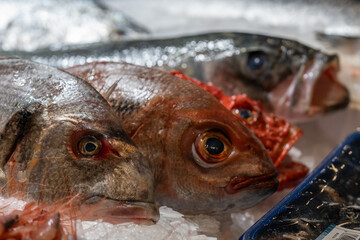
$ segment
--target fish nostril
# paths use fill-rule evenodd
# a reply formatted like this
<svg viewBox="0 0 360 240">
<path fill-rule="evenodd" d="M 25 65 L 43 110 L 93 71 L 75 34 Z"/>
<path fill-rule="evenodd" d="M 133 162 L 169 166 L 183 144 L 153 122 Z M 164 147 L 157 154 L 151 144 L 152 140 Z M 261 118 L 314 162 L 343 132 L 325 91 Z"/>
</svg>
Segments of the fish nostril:
<svg viewBox="0 0 360 240">
<path fill-rule="evenodd" d="M 249 151 L 254 151 L 254 147 L 249 144 L 248 143 L 247 148 Z"/>
<path fill-rule="evenodd" d="M 115 156 L 120 157 L 120 155 L 118 151 L 114 149 L 111 149 L 111 151 Z"/>
</svg>

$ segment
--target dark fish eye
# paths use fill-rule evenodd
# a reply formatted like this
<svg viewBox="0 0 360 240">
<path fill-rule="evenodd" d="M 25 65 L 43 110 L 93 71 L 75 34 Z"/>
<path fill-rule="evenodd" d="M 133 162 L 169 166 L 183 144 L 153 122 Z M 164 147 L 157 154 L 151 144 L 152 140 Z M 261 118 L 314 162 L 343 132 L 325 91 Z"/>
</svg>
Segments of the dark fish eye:
<svg viewBox="0 0 360 240">
<path fill-rule="evenodd" d="M 101 142 L 97 137 L 93 136 L 86 136 L 79 141 L 78 145 L 78 149 L 79 153 L 86 157 L 90 157 L 98 155 L 100 152 L 102 147 L 102 143 Z"/>
<path fill-rule="evenodd" d="M 240 117 L 245 118 L 243 119 L 248 119 L 252 117 L 252 112 L 250 110 L 246 109 L 242 109 L 238 111 L 240 112 L 238 113 Z"/>
<path fill-rule="evenodd" d="M 226 135 L 219 131 L 213 130 L 207 131 L 199 134 L 194 143 L 193 156 L 195 157 L 195 161 L 200 165 L 204 167 L 209 167 L 213 164 L 219 163 L 225 161 L 229 156 L 232 150 L 232 146 L 229 140 Z"/>
<path fill-rule="evenodd" d="M 232 110 L 233 114 L 241 118 L 241 119 L 250 120 L 251 120 L 253 116 L 253 112 L 249 109 L 244 108 L 242 109 L 236 109 L 236 108 Z"/>
<path fill-rule="evenodd" d="M 261 51 L 257 51 L 255 52 L 251 52 L 248 57 L 247 64 L 248 69 L 252 71 L 257 71 L 262 69 L 266 66 L 267 58 L 265 53 Z"/>
<path fill-rule="evenodd" d="M 220 140 L 216 138 L 208 138 L 205 143 L 205 147 L 208 153 L 212 155 L 217 155 L 221 154 L 224 150 L 225 147 L 223 142 Z"/>
<path fill-rule="evenodd" d="M 87 142 L 89 143 L 86 143 L 84 148 L 86 152 L 90 153 L 88 152 L 94 152 L 96 150 L 97 146 L 92 142 Z"/>
</svg>

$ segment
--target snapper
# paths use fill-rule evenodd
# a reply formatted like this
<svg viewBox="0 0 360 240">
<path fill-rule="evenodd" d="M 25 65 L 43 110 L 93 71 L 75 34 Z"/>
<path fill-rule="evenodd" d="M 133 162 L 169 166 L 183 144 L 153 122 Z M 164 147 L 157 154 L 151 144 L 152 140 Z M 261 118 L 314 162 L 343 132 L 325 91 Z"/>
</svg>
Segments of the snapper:
<svg viewBox="0 0 360 240">
<path fill-rule="evenodd" d="M 214 97 L 206 91 L 191 83 L 162 71 L 125 63 L 97 62 L 65 69 L 66 71 L 87 81 L 104 96 L 117 113 L 119 122 L 123 124 L 125 130 L 146 157 L 151 160 L 150 164 L 155 176 L 155 199 L 160 204 L 168 206 L 185 213 L 213 213 L 231 211 L 248 208 L 262 201 L 277 189 L 276 171 L 271 159 L 265 148 L 249 129 L 234 115 L 229 111 Z"/>
</svg>

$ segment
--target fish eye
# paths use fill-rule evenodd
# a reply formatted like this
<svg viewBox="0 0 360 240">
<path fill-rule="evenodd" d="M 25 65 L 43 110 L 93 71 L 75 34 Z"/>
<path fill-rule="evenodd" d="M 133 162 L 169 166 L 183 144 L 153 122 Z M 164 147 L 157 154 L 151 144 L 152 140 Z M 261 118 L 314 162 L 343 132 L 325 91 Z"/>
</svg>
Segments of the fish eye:
<svg viewBox="0 0 360 240">
<path fill-rule="evenodd" d="M 219 163 L 227 159 L 231 152 L 232 147 L 230 142 L 228 138 L 220 131 L 212 130 L 199 134 L 194 143 L 193 154 L 196 162 L 200 165 L 204 167 L 211 167 L 207 164 L 214 164 Z"/>
<path fill-rule="evenodd" d="M 234 114 L 238 116 L 243 119 L 248 120 L 250 120 L 253 116 L 253 114 L 251 110 L 243 108 L 244 109 L 234 109 L 232 110 L 233 114 Z"/>
<path fill-rule="evenodd" d="M 78 142 L 78 150 L 80 154 L 86 157 L 90 157 L 95 156 L 99 154 L 102 148 L 102 143 L 97 137 L 93 136 L 87 136 L 83 138 Z"/>
<path fill-rule="evenodd" d="M 212 138 L 207 138 L 207 139 L 204 146 L 207 152 L 211 155 L 217 156 L 223 152 L 225 147 L 223 142 L 217 138 L 211 137 Z"/>
<path fill-rule="evenodd" d="M 267 55 L 265 52 L 261 51 L 253 51 L 255 52 L 250 52 L 248 55 L 246 66 L 247 67 L 247 71 L 249 71 L 249 74 L 255 77 L 256 76 L 260 75 L 267 69 L 268 61 Z"/>
</svg>

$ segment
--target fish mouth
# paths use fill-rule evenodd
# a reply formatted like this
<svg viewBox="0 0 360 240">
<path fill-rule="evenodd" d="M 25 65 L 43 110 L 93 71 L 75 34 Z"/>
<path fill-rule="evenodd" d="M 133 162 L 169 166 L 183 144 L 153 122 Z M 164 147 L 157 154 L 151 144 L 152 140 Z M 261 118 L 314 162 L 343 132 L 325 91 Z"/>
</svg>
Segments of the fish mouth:
<svg viewBox="0 0 360 240">
<path fill-rule="evenodd" d="M 349 92 L 343 84 L 338 80 L 339 62 L 338 55 L 326 55 L 322 53 L 316 53 L 314 57 L 310 60 L 304 57 L 297 73 L 290 77 L 280 84 L 270 93 L 269 97 L 276 114 L 280 115 L 293 122 L 302 121 L 314 116 L 327 112 L 346 107 L 350 102 Z"/>
<path fill-rule="evenodd" d="M 258 176 L 252 177 L 236 177 L 232 178 L 225 188 L 225 191 L 229 194 L 235 194 L 239 192 L 240 190 L 244 190 L 246 188 L 274 188 L 276 189 L 278 185 L 277 177 L 277 173 L 273 171 L 273 173 L 266 174 Z"/>
<path fill-rule="evenodd" d="M 339 81 L 337 73 L 339 70 L 339 61 L 337 55 L 333 55 L 328 57 L 330 58 L 328 65 L 324 66 L 323 70 L 317 78 L 317 80 L 313 86 L 312 98 L 309 110 L 309 115 L 315 115 L 319 113 L 324 112 L 345 108 L 350 102 L 349 92 L 347 88 L 343 85 Z"/>
<path fill-rule="evenodd" d="M 154 203 L 130 200 L 119 200 L 101 196 L 92 196 L 85 199 L 77 210 L 79 214 L 80 213 L 77 217 L 82 220 L 87 221 L 92 221 L 101 219 L 105 222 L 113 224 L 118 224 L 128 222 L 132 222 L 137 224 L 146 225 L 151 225 L 156 223 L 159 219 L 159 213 L 158 209 Z"/>
</svg>

